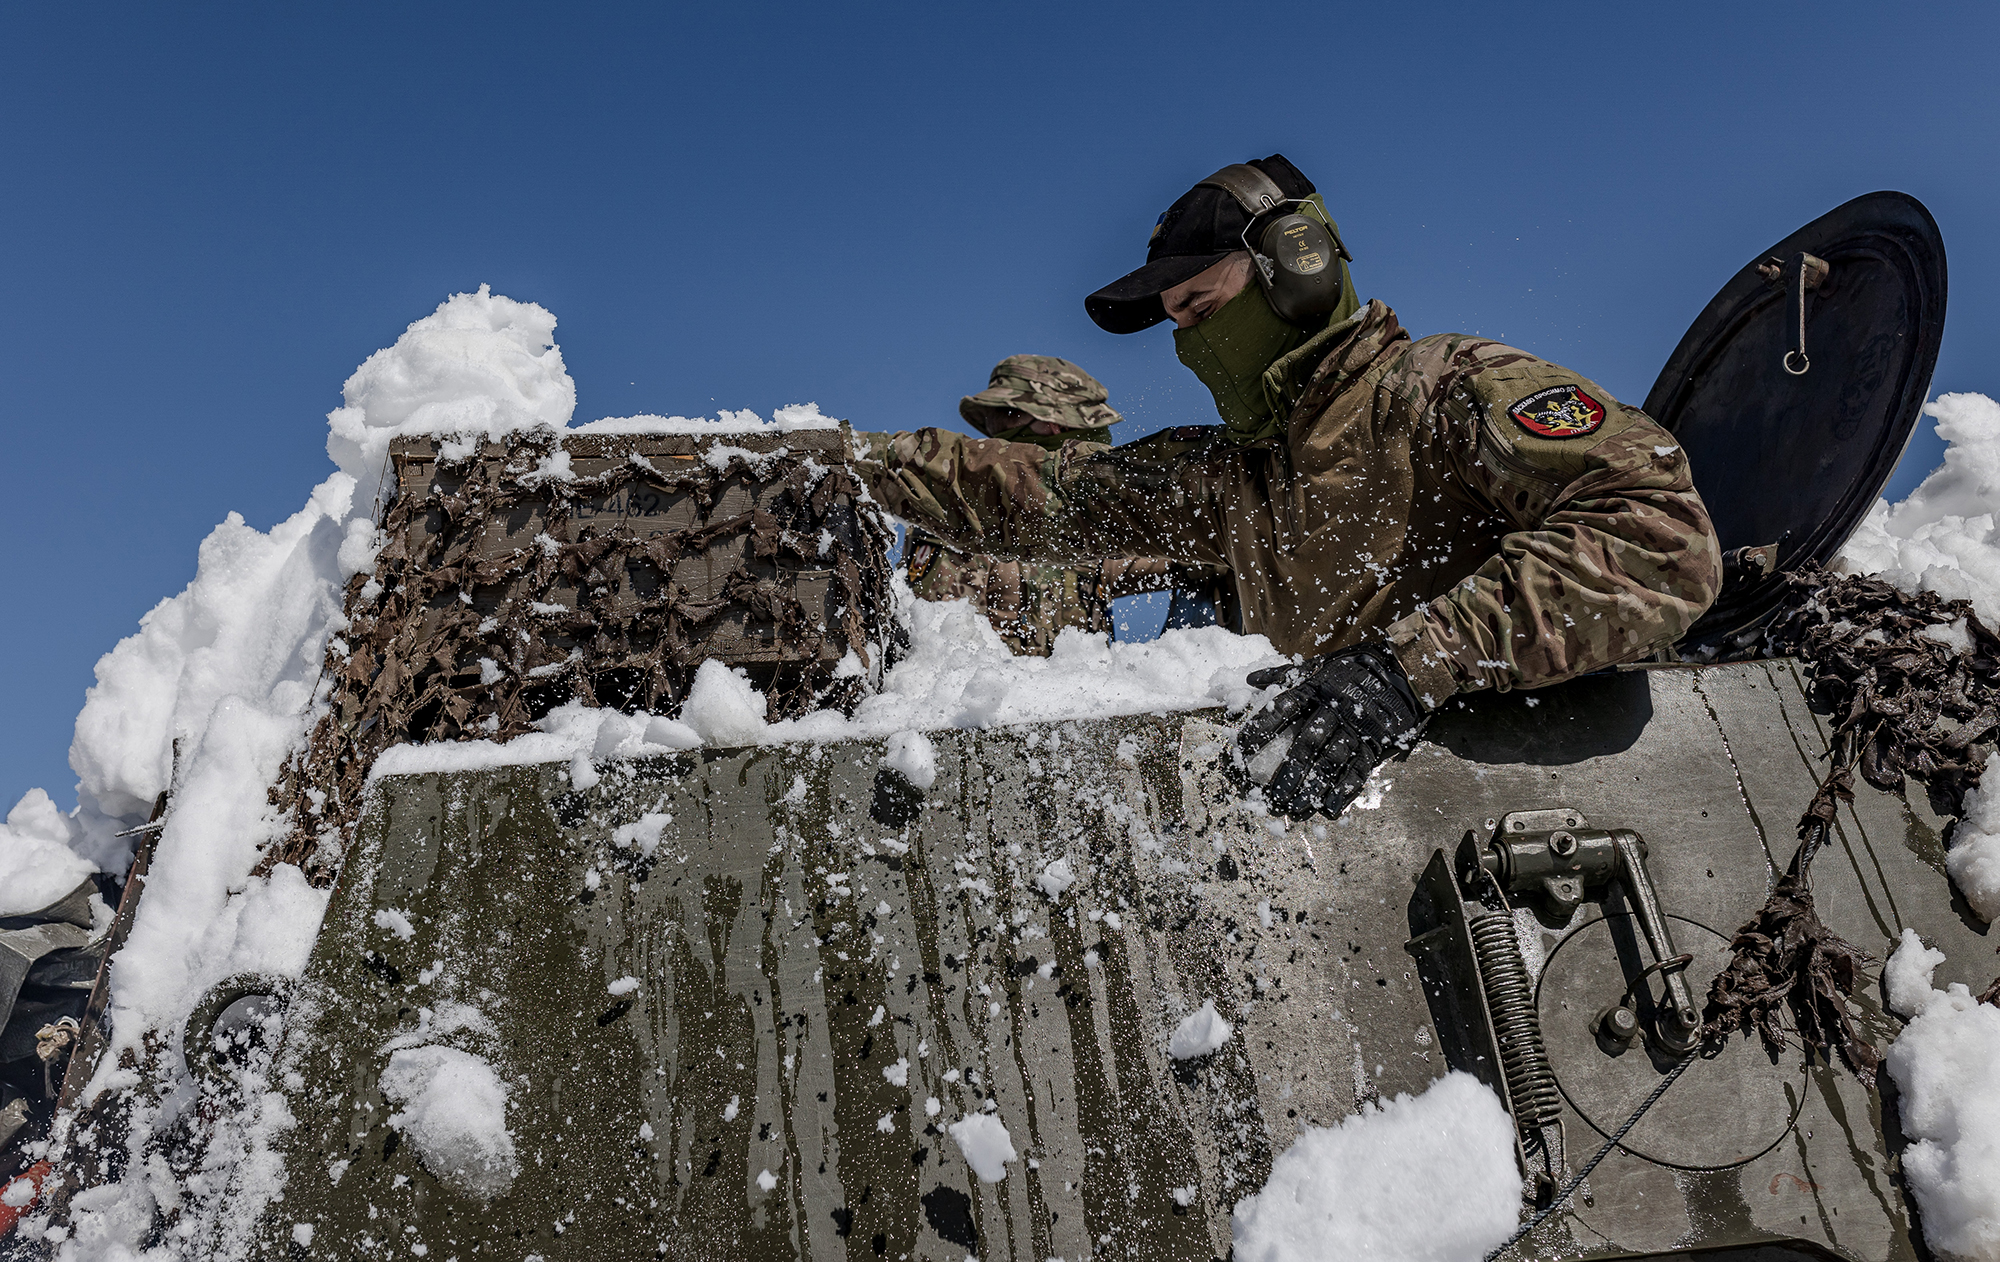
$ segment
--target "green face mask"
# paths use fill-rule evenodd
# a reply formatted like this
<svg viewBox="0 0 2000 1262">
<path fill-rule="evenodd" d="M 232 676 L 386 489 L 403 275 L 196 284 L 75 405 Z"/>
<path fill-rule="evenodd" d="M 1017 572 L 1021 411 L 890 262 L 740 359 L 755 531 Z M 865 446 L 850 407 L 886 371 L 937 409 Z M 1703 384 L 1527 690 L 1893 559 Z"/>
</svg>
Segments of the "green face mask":
<svg viewBox="0 0 2000 1262">
<path fill-rule="evenodd" d="M 1052 436 L 1034 433 L 1029 423 L 1012 429 L 992 433 L 990 437 L 1006 441 L 1033 443 L 1050 450 L 1059 449 L 1065 441 L 1072 439 L 1088 442 L 1110 444 L 1111 436 L 1108 428 L 1065 430 Z"/>
<path fill-rule="evenodd" d="M 1320 329 L 1299 327 L 1277 317 L 1259 285 L 1252 281 L 1234 298 L 1193 327 L 1175 329 L 1174 337 L 1177 356 L 1211 391 L 1231 439 L 1243 443 L 1275 433 L 1279 421 L 1276 404 L 1264 391 L 1263 374 L 1277 359 L 1303 344 Z"/>
</svg>

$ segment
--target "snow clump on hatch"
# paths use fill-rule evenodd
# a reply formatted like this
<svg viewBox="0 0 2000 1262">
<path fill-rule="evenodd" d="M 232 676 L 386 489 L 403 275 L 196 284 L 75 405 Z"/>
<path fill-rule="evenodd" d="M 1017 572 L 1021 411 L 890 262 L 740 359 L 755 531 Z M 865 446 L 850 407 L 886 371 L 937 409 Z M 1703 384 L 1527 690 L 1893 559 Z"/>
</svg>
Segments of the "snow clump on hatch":
<svg viewBox="0 0 2000 1262">
<path fill-rule="evenodd" d="M 1209 999 L 1180 1022 L 1170 1036 L 1168 1050 L 1173 1059 L 1186 1060 L 1204 1056 L 1220 1048 L 1233 1034 L 1232 1024 L 1217 1012 L 1213 999 Z"/>
<path fill-rule="evenodd" d="M 1312 1262 L 1332 1256 L 1367 1258 L 1374 1262 L 1458 1262 L 1479 1258 L 1513 1233 L 1521 1207 L 1521 1182 L 1515 1159 L 1513 1123 L 1493 1091 L 1468 1074 L 1453 1070 L 1416 1098 L 1404 1094 L 1379 1105 L 1364 1103 L 1358 1113 L 1331 1127 L 1307 1127 L 1276 1161 L 1262 1192 L 1239 1200 L 1233 1213 L 1234 1257 L 1241 1262 Z"/>
<path fill-rule="evenodd" d="M 444 1181 L 487 1200 L 506 1191 L 520 1171 L 514 1143 L 504 1118 L 509 1091 L 492 1065 L 481 1057 L 453 1047 L 432 1045 L 394 1050 L 379 1080 L 383 1095 L 401 1107 L 387 1122 L 407 1136 L 424 1166 Z"/>
<path fill-rule="evenodd" d="M 1905 928 L 1901 944 L 1884 967 L 1883 980 L 1888 1007 L 1909 1021 L 1887 1052 L 1884 1066 L 1898 1087 L 1900 1125 L 1911 1142 L 1902 1159 L 1905 1177 L 1918 1205 L 1925 1240 L 1939 1255 L 1983 1259 L 2000 1258 L 2000 1009 L 1977 1001 L 1964 984 L 1952 983 L 1943 991 L 1932 988 L 1933 971 L 1946 960 L 1943 952 L 1925 948 L 1915 932 Z"/>
</svg>

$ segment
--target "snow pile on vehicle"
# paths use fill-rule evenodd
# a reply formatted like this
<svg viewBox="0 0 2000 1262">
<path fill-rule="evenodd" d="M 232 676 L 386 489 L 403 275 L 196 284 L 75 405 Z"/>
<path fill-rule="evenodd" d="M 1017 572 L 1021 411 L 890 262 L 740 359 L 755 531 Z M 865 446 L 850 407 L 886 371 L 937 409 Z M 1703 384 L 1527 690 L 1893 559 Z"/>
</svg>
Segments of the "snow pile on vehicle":
<svg viewBox="0 0 2000 1262">
<path fill-rule="evenodd" d="M 1401 1095 L 1378 1105 L 1369 1105 L 1332 1127 L 1307 1127 L 1275 1162 L 1263 1191 L 1239 1200 L 1233 1213 L 1234 1257 L 1241 1262 L 1314 1262 L 1332 1256 L 1370 1259 L 1374 1262 L 1461 1262 L 1479 1258 L 1514 1232 L 1521 1207 L 1521 1183 L 1514 1156 L 1514 1126 L 1495 1093 L 1468 1074 L 1454 1070 L 1417 1097 Z"/>
<path fill-rule="evenodd" d="M 495 441 L 525 428 L 566 428 L 576 405 L 576 390 L 552 337 L 557 319 L 544 308 L 495 295 L 483 284 L 476 294 L 456 294 L 429 316 L 412 324 L 393 346 L 373 353 L 343 385 L 344 406 L 329 414 L 328 453 L 342 470 L 354 478 L 363 509 L 371 507 L 384 474 L 391 439 L 400 435 L 451 436 L 468 451 L 472 442 Z"/>
<path fill-rule="evenodd" d="M 126 852 L 111 834 L 142 821 L 171 781 L 175 803 L 160 837 L 146 898 L 118 961 L 113 1020 L 118 1042 L 106 1064 L 150 1029 L 172 1026 L 205 988 L 229 972 L 256 969 L 290 974 L 302 967 L 327 896 L 298 880 L 251 881 L 262 847 L 284 828 L 266 793 L 317 717 L 326 639 L 342 627 L 342 584 L 373 565 L 375 491 L 391 437 L 401 432 L 470 433 L 486 438 L 524 427 L 566 425 L 576 392 L 550 339 L 555 320 L 543 309 L 481 291 L 454 296 L 357 369 L 344 386 L 345 405 L 329 415 L 328 451 L 340 468 L 314 489 L 305 507 L 266 534 L 232 513 L 201 545 L 196 576 L 186 589 L 148 612 L 139 630 L 101 659 L 76 728 L 70 762 L 78 774 L 80 852 L 104 859 Z M 275 914 L 270 924 L 246 922 L 245 911 L 260 906 Z"/>
<path fill-rule="evenodd" d="M 1900 1091 L 1899 1114 L 1902 1129 L 1912 1142 L 1901 1158 L 1906 1180 L 1918 1204 L 1925 1240 L 1938 1254 L 1970 1259 L 2000 1259 L 2000 1008 L 1977 1001 L 1963 984 L 1952 983 L 1942 992 L 1931 987 L 1932 971 L 1946 959 L 1941 951 L 1925 948 L 1913 930 L 1904 929 L 1901 944 L 1883 970 L 1888 1006 L 1910 1021 L 1888 1050 L 1885 1065 Z"/>
<path fill-rule="evenodd" d="M 750 410 L 720 410 L 717 418 L 664 417 L 650 414 L 596 420 L 571 427 L 575 434 L 668 435 L 715 436 L 738 434 L 837 429 L 840 421 L 820 415 L 816 404 L 779 406 L 768 423 Z"/>
<path fill-rule="evenodd" d="M 45 791 L 36 788 L 24 795 L 0 826 L 0 916 L 19 915 L 37 911 L 62 898 L 97 870 L 97 866 L 70 849 L 75 837 L 74 823 L 59 811 Z"/>
<path fill-rule="evenodd" d="M 1946 393 L 1926 405 L 1924 411 L 1937 419 L 1937 431 L 1948 443 L 1942 465 L 1903 501 L 1893 506 L 1879 499 L 1839 554 L 1838 564 L 1849 572 L 1877 574 L 1907 591 L 1929 589 L 1949 599 L 1970 599 L 1979 618 L 1990 626 L 2000 626 L 2000 528 L 1996 528 L 1995 513 L 2000 507 L 2000 402 L 1976 393 Z"/>
<path fill-rule="evenodd" d="M 979 1112 L 947 1125 L 946 1130 L 957 1144 L 965 1160 L 982 1182 L 997 1183 L 1006 1179 L 1005 1164 L 1018 1159 L 1006 1127 L 997 1116 Z"/>
<path fill-rule="evenodd" d="M 403 1107 L 387 1121 L 407 1136 L 424 1166 L 444 1181 L 487 1200 L 506 1191 L 520 1171 L 514 1143 L 505 1121 L 508 1088 L 492 1065 L 480 1056 L 449 1046 L 430 1045 L 394 1050 L 381 1076 L 379 1084 L 386 1098 Z"/>
<path fill-rule="evenodd" d="M 1233 1030 L 1231 1023 L 1220 1015 L 1215 1008 L 1213 999 L 1206 999 L 1200 1007 L 1180 1021 L 1170 1037 L 1168 1051 L 1174 1060 L 1186 1060 L 1204 1056 L 1218 1049 L 1231 1037 Z"/>
<path fill-rule="evenodd" d="M 765 722 L 765 700 L 742 673 L 713 661 L 703 663 L 678 718 L 564 706 L 539 722 L 543 731 L 503 743 L 475 741 L 393 746 L 375 761 L 373 777 L 468 770 L 566 760 L 580 788 L 595 784 L 595 765 L 607 759 L 641 756 L 708 744 L 746 746 L 872 738 L 896 740 L 926 730 L 1181 711 L 1224 705 L 1240 709 L 1257 695 L 1243 680 L 1248 671 L 1282 660 L 1262 635 L 1240 636 L 1219 627 L 1169 630 L 1150 643 L 1117 643 L 1101 633 L 1062 630 L 1048 658 L 1014 656 L 986 618 L 964 601 L 918 602 L 899 581 L 898 598 L 911 615 L 909 654 L 886 674 L 878 693 L 864 698 L 851 718 L 830 710 L 776 723 Z M 891 752 L 920 778 L 924 769 L 920 747 L 906 742 Z"/>
<path fill-rule="evenodd" d="M 345 384 L 345 405 L 329 415 L 328 451 L 340 468 L 314 489 L 302 510 L 265 533 L 232 514 L 201 544 L 196 577 L 181 593 L 161 602 L 98 665 L 70 749 L 80 805 L 64 829 L 72 853 L 118 869 L 130 850 L 115 834 L 145 820 L 159 794 L 172 785 L 174 805 L 159 836 L 145 897 L 113 969 L 112 1043 L 100 1064 L 99 1087 L 130 1078 L 117 1067 L 128 1052 L 147 1060 L 155 1031 L 173 1031 L 211 985 L 238 971 L 295 977 L 304 967 L 328 898 L 289 866 L 252 878 L 263 848 L 287 826 L 267 797 L 286 759 L 300 748 L 322 708 L 321 666 L 329 636 L 342 628 L 342 584 L 374 564 L 374 499 L 391 437 L 400 432 L 463 433 L 484 439 L 525 427 L 567 424 L 575 390 L 549 337 L 555 321 L 545 310 L 482 291 L 454 296 L 365 363 Z M 134 1159 L 124 1183 L 77 1200 L 77 1245 L 90 1255 L 129 1247 L 148 1229 L 155 1202 L 178 1203 L 193 1240 L 216 1228 L 215 1209 L 149 1162 Z M 57 841 L 32 796 L 24 801 L 26 828 L 11 820 L 5 850 L 18 853 L 21 835 Z M 269 1136 L 245 1133 L 211 1140 L 211 1155 L 260 1152 Z M 137 1156 L 153 1130 L 155 1104 L 139 1101 L 130 1127 Z M 231 1216 L 255 1217 L 250 1189 L 277 1190 L 269 1180 L 241 1186 Z M 267 1123 L 228 1118 L 227 1126 L 282 1126 L 277 1115 Z M 66 880 L 74 863 L 48 864 Z"/>
<path fill-rule="evenodd" d="M 1963 816 L 1952 832 L 1952 845 L 1947 857 L 1947 874 L 1977 914 L 1989 922 L 2000 918 L 2000 771 L 2000 753 L 1990 755 L 1980 778 L 1981 788 L 1966 791 Z"/>
</svg>

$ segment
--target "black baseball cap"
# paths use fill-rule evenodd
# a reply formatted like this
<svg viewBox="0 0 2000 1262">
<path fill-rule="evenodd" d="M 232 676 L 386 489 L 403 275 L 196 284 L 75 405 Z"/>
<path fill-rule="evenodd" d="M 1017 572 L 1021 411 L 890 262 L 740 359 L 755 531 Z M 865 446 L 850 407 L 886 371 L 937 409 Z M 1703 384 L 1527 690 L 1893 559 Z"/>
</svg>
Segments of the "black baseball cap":
<svg viewBox="0 0 2000 1262">
<path fill-rule="evenodd" d="M 1087 313 L 1098 326 L 1116 335 L 1138 332 L 1168 318 L 1159 296 L 1166 290 L 1188 280 L 1244 246 L 1242 238 L 1250 219 L 1233 196 L 1218 187 L 1198 186 L 1181 196 L 1159 217 L 1150 239 L 1146 264 L 1085 298 Z M 1315 193 L 1315 186 L 1282 154 L 1248 162 L 1269 177 L 1287 198 L 1303 199 Z"/>
</svg>

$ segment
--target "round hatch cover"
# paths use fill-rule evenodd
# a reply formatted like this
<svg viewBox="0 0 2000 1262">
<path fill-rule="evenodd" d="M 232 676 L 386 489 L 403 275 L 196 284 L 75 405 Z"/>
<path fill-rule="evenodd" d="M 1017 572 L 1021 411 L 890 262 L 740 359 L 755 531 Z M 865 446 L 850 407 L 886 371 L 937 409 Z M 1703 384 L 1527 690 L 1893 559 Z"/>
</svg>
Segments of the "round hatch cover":
<svg viewBox="0 0 2000 1262">
<path fill-rule="evenodd" d="M 1603 1137 L 1609 1137 L 1658 1084 L 1675 1060 L 1652 1052 L 1644 1039 L 1625 1049 L 1599 1039 L 1593 1027 L 1598 1014 L 1618 999 L 1647 958 L 1635 919 L 1625 911 L 1593 919 L 1561 940 L 1551 952 L 1537 987 L 1537 1005 L 1552 1069 L 1565 1102 Z M 1767 1151 L 1788 1133 L 1805 1099 L 1802 1061 L 1775 1062 L 1756 1039 L 1731 1038 L 1719 1053 L 1698 1059 L 1619 1144 L 1628 1152 L 1661 1165 L 1690 1170 L 1715 1170 L 1742 1164 Z M 1677 948 L 1695 957 L 1686 971 L 1699 996 L 1702 981 L 1717 974 L 1730 960 L 1729 937 L 1697 922 L 1668 913 Z M 1639 1015 L 1649 1027 L 1654 1017 L 1652 1003 L 1664 990 L 1654 977 L 1639 1000 Z"/>
<path fill-rule="evenodd" d="M 1940 342 L 1946 305 L 1946 257 L 1936 223 L 1923 205 L 1905 193 L 1884 191 L 1851 200 L 1760 253 L 1724 286 L 1686 333 L 1647 396 L 1644 410 L 1682 442 L 1724 550 L 1778 544 L 1776 573 L 1735 578 L 1683 641 L 1684 650 L 1723 646 L 1773 613 L 1783 592 L 1782 572 L 1828 562 L 1871 507 L 1901 456 L 1926 397 Z M 1806 364 L 1787 355 L 1798 348 L 1802 289 Z"/>
</svg>

